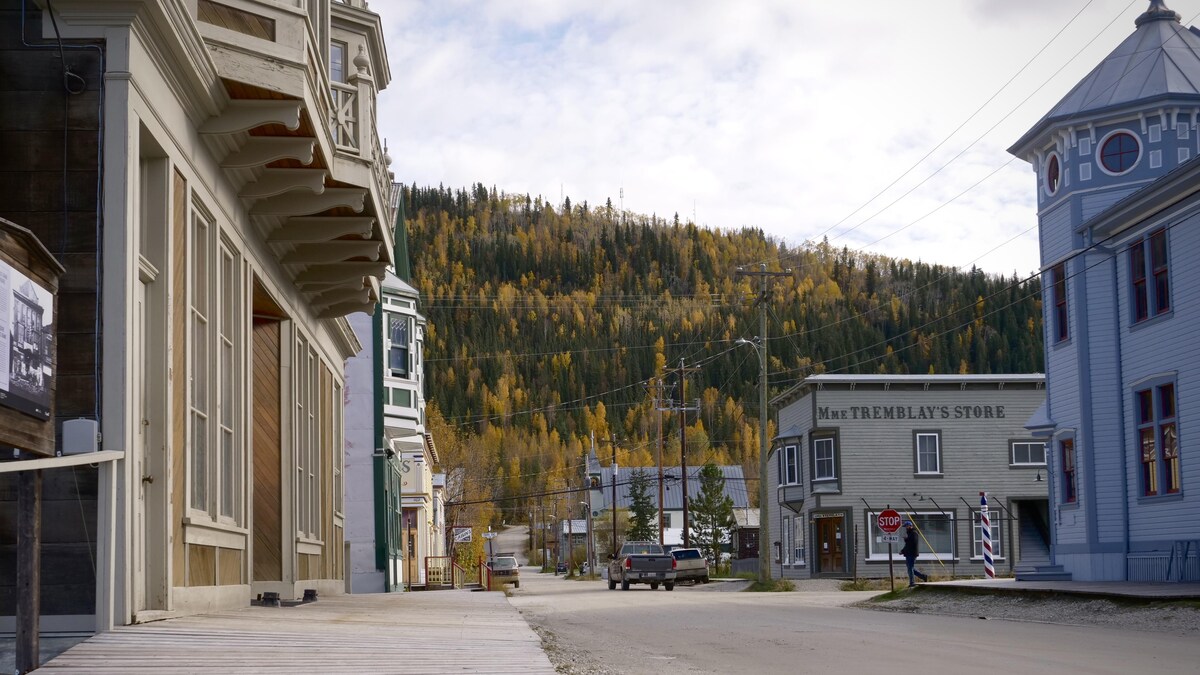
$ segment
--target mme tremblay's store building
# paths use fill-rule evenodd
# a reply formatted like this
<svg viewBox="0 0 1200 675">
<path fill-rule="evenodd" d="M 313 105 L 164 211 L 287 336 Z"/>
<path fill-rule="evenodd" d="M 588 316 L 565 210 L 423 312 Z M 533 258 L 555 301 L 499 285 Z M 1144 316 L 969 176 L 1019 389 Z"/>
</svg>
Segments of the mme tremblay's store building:
<svg viewBox="0 0 1200 675">
<path fill-rule="evenodd" d="M 1024 427 L 1045 399 L 1044 374 L 1009 375 L 819 375 L 808 377 L 774 400 L 780 433 L 773 441 L 767 476 L 774 573 L 784 578 L 850 577 L 887 577 L 889 549 L 876 525 L 877 514 L 889 506 L 914 521 L 921 535 L 919 565 L 934 576 L 983 576 L 980 491 L 987 493 L 997 575 L 1012 574 L 1019 567 L 1047 563 L 1049 535 L 1046 472 L 1046 446 Z M 891 558 L 903 567 L 898 545 L 891 545 Z"/>
</svg>

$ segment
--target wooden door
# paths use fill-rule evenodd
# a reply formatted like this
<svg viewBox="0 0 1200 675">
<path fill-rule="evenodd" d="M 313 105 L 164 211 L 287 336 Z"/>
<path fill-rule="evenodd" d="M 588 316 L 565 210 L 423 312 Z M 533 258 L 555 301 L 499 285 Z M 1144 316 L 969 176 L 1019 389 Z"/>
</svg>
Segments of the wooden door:
<svg viewBox="0 0 1200 675">
<path fill-rule="evenodd" d="M 816 520 L 817 538 L 819 565 L 818 571 L 822 573 L 837 573 L 844 572 L 845 563 L 844 552 L 844 520 L 840 517 L 833 518 L 820 518 Z"/>
</svg>

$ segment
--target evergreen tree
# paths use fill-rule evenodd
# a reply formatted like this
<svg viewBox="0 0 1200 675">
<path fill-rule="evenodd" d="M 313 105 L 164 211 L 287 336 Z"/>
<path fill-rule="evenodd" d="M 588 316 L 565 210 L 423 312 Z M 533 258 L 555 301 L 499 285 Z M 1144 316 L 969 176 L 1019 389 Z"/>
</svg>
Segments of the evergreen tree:
<svg viewBox="0 0 1200 675">
<path fill-rule="evenodd" d="M 690 502 L 689 506 L 692 531 L 692 540 L 705 556 L 715 561 L 720 561 L 721 546 L 725 543 L 733 523 L 733 501 L 724 491 L 725 479 L 720 469 L 710 461 L 704 465 L 699 473 L 701 488 L 699 496 Z"/>
<path fill-rule="evenodd" d="M 632 473 L 629 493 L 630 501 L 629 527 L 627 531 L 627 538 L 631 541 L 653 541 L 657 539 L 655 529 L 652 524 L 657 512 L 655 504 L 651 500 L 649 492 L 650 478 L 643 469 L 635 469 Z"/>
</svg>

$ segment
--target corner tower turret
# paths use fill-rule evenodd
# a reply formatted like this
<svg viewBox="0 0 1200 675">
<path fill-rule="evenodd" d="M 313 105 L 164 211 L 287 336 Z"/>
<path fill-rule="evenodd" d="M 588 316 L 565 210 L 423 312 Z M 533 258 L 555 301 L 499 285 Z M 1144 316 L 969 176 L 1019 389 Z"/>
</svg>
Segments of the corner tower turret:
<svg viewBox="0 0 1200 675">
<path fill-rule="evenodd" d="M 1135 30 L 1008 151 L 1031 163 L 1038 177 L 1038 211 L 1043 234 L 1043 265 L 1054 260 L 1062 253 L 1045 250 L 1049 240 L 1071 241 L 1069 233 L 1077 230 L 1087 220 L 1144 185 L 1197 156 L 1200 145 L 1200 34 L 1182 25 L 1180 15 L 1166 7 L 1163 0 L 1152 0 L 1148 9 L 1135 20 Z"/>
</svg>

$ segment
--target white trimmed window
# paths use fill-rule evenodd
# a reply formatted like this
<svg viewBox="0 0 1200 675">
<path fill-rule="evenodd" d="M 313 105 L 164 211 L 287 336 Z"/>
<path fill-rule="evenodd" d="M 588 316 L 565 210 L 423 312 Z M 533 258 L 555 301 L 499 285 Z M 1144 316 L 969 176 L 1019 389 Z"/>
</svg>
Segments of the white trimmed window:
<svg viewBox="0 0 1200 675">
<path fill-rule="evenodd" d="M 998 511 L 988 509 L 992 542 L 991 543 L 993 561 L 1004 558 L 1003 537 L 1004 526 Z M 972 555 L 973 559 L 983 559 L 983 532 L 981 515 L 982 509 L 976 509 L 972 511 L 973 535 L 973 548 Z"/>
<path fill-rule="evenodd" d="M 190 280 L 189 321 L 189 399 L 188 406 L 191 442 L 188 449 L 189 506 L 194 517 L 204 514 L 212 521 L 237 526 L 244 524 L 245 458 L 243 444 L 242 382 L 245 378 L 241 360 L 243 336 L 241 261 L 237 251 L 218 234 L 214 220 L 197 204 L 192 215 L 189 245 Z"/>
<path fill-rule="evenodd" d="M 936 432 L 915 432 L 914 437 L 915 469 L 917 474 L 939 474 L 943 471 L 940 459 L 940 434 Z"/>
<path fill-rule="evenodd" d="M 792 563 L 795 565 L 806 565 L 805 536 L 805 523 L 804 519 L 800 517 L 792 518 Z"/>
<path fill-rule="evenodd" d="M 403 314 L 393 313 L 387 313 L 388 325 L 388 366 L 391 376 L 396 377 L 409 378 L 412 371 L 412 367 L 410 358 L 412 338 L 412 318 Z"/>
<path fill-rule="evenodd" d="M 824 437 L 812 439 L 813 451 L 813 481 L 837 480 L 836 441 L 834 437 Z"/>
<path fill-rule="evenodd" d="M 918 531 L 918 558 L 924 560 L 954 560 L 954 514 L 950 512 L 916 513 L 901 512 L 904 518 L 913 521 Z M 883 532 L 877 527 L 878 512 L 867 512 L 867 517 L 869 533 L 867 537 L 868 550 L 867 559 L 888 560 L 888 544 L 882 541 Z M 892 544 L 891 551 L 894 557 L 899 557 L 902 544 Z M 901 542 L 905 533 L 900 530 Z"/>
<path fill-rule="evenodd" d="M 1010 464 L 1014 466 L 1046 466 L 1046 448 L 1045 443 L 1036 441 L 1015 441 L 1010 444 Z"/>
<path fill-rule="evenodd" d="M 320 430 L 318 410 L 320 362 L 315 351 L 304 337 L 298 336 L 296 342 L 294 373 L 295 408 L 294 431 L 294 447 L 296 471 L 296 516 L 297 534 L 300 538 L 315 541 L 321 540 L 320 521 Z"/>
<path fill-rule="evenodd" d="M 344 469 L 344 421 L 343 416 L 344 408 L 340 404 L 343 400 L 343 386 L 339 383 L 335 383 L 333 388 L 332 405 L 332 411 L 333 469 L 334 512 L 341 516 L 344 512 L 344 483 L 343 479 Z"/>
<path fill-rule="evenodd" d="M 793 445 L 789 445 L 784 447 L 784 467 L 783 484 L 796 484 L 800 483 L 799 459 L 797 446 Z"/>
</svg>

